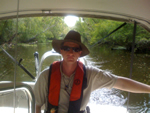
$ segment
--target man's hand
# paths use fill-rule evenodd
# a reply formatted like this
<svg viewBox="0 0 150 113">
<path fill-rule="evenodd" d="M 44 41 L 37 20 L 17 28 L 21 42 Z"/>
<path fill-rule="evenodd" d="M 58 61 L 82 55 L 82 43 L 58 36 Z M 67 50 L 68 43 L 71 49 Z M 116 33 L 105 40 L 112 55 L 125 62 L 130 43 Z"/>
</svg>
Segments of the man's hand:
<svg viewBox="0 0 150 113">
<path fill-rule="evenodd" d="M 36 109 L 35 113 L 41 113 L 41 106 L 36 105 Z"/>
</svg>

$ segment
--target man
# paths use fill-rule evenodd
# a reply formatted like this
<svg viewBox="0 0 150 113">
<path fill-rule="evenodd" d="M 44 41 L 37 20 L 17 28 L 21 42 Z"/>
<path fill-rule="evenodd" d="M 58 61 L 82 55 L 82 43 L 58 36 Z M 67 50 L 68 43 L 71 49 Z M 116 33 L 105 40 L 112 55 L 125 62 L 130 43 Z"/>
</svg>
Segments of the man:
<svg viewBox="0 0 150 113">
<path fill-rule="evenodd" d="M 116 76 L 110 73 L 108 73 L 94 67 L 87 66 L 85 67 L 82 63 L 78 61 L 78 58 L 86 55 L 89 54 L 89 51 L 85 45 L 81 43 L 81 38 L 79 33 L 75 31 L 69 31 L 64 40 L 53 40 L 52 45 L 56 52 L 60 53 L 63 57 L 63 61 L 58 62 L 54 62 L 50 67 L 50 69 L 44 70 L 41 74 L 38 80 L 35 85 L 34 89 L 36 102 L 36 113 L 40 113 L 41 111 L 41 106 L 46 103 L 46 108 L 45 112 L 48 113 L 86 113 L 85 109 L 88 102 L 89 101 L 90 93 L 95 90 L 99 88 L 114 88 L 126 91 L 137 93 L 150 93 L 150 86 L 138 82 L 127 78 L 123 77 Z"/>
</svg>

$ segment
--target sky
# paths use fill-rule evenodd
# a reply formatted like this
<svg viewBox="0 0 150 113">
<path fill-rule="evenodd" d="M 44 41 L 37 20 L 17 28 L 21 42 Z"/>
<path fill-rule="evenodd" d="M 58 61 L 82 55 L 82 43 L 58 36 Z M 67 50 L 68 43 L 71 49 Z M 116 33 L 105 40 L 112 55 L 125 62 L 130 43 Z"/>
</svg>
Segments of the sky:
<svg viewBox="0 0 150 113">
<path fill-rule="evenodd" d="M 78 17 L 69 15 L 70 16 L 66 16 L 64 19 L 65 24 L 66 23 L 68 27 L 72 27 L 77 23 L 75 22 L 79 20 L 79 18 Z"/>
</svg>

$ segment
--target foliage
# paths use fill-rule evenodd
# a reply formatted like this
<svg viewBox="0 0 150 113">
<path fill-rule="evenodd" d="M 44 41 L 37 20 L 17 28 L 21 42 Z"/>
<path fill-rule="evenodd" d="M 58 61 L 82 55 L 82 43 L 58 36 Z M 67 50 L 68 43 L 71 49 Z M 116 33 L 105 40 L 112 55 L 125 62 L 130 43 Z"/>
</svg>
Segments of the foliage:
<svg viewBox="0 0 150 113">
<path fill-rule="evenodd" d="M 9 40 L 12 42 L 17 40 L 17 42 L 26 43 L 34 41 L 37 41 L 41 43 L 41 42 L 45 42 L 50 39 L 61 38 L 59 37 L 63 34 L 65 34 L 66 27 L 67 27 L 63 20 L 63 17 L 36 17 L 32 18 L 31 17 L 27 18 L 19 18 L 18 21 L 18 34 L 16 34 L 17 19 L 11 19 L 3 21 L 0 21 L 0 40 L 1 44 L 6 43 L 8 43 Z M 14 36 L 16 40 L 14 40 L 13 41 Z M 11 38 L 12 40 L 10 40 Z M 19 38 L 16 38 L 17 37 Z"/>
<path fill-rule="evenodd" d="M 47 16 L 45 17 L 37 17 L 19 18 L 18 21 L 18 30 L 16 29 L 17 23 L 17 19 L 12 19 L 0 21 L 0 40 L 1 44 L 6 43 L 11 43 L 14 41 L 21 43 L 37 42 L 42 43 L 48 41 L 46 40 L 58 39 L 62 39 L 69 30 L 72 29 L 79 31 L 82 37 L 82 41 L 87 43 L 91 45 L 95 44 L 100 41 L 100 43 L 107 43 L 111 44 L 124 45 L 124 46 L 128 45 L 132 42 L 133 32 L 133 24 L 129 23 L 128 23 L 123 27 L 109 36 L 107 38 L 106 36 L 122 24 L 124 23 L 122 22 L 113 21 L 109 20 L 106 20 L 94 18 L 82 18 L 80 17 L 75 26 L 76 27 L 69 28 L 64 22 L 64 17 Z M 150 41 L 150 33 L 145 30 L 141 27 L 137 25 L 136 38 L 136 43 L 141 42 Z M 18 33 L 15 32 L 19 31 L 18 32 Z"/>
<path fill-rule="evenodd" d="M 107 42 L 112 43 L 110 44 L 127 45 L 132 42 L 133 34 L 133 29 L 134 25 L 130 23 L 128 23 L 123 27 L 109 36 L 105 38 L 104 37 L 106 36 L 122 24 L 124 23 L 122 22 L 113 21 L 109 20 L 105 20 L 93 18 L 83 18 L 83 20 L 80 18 L 76 25 L 76 30 L 80 32 L 84 41 L 88 41 L 91 45 L 96 43 L 101 40 L 102 43 Z M 150 40 L 150 33 L 143 29 L 142 27 L 138 26 L 137 25 L 136 36 L 136 42 L 138 42 L 144 39 L 149 40 Z"/>
<path fill-rule="evenodd" d="M 2 42 L 7 42 L 11 39 L 15 32 L 15 27 L 16 27 L 13 21 L 14 20 L 2 20 L 0 23 L 0 44 L 4 43 Z"/>
</svg>

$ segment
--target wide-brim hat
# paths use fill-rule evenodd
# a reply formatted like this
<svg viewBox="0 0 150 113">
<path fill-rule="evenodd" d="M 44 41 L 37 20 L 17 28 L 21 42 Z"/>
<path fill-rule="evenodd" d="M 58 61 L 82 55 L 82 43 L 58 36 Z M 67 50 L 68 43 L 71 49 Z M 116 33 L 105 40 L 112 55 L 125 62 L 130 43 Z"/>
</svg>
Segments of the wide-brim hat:
<svg viewBox="0 0 150 113">
<path fill-rule="evenodd" d="M 59 53 L 60 53 L 61 45 L 63 42 L 73 42 L 79 44 L 82 49 L 82 53 L 81 53 L 80 57 L 82 57 L 88 54 L 89 54 L 89 50 L 87 48 L 81 41 L 81 36 L 78 32 L 71 30 L 71 32 L 70 30 L 66 36 L 65 36 L 64 40 L 54 40 L 52 41 L 52 45 L 55 51 Z"/>
</svg>

